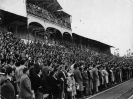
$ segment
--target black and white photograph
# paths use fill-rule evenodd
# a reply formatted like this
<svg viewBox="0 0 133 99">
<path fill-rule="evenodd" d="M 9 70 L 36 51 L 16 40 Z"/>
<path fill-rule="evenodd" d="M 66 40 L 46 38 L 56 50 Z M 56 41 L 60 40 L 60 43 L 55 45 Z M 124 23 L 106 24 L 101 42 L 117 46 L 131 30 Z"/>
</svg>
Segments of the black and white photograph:
<svg viewBox="0 0 133 99">
<path fill-rule="evenodd" d="M 133 99 L 133 0 L 0 0 L 0 99 Z"/>
</svg>

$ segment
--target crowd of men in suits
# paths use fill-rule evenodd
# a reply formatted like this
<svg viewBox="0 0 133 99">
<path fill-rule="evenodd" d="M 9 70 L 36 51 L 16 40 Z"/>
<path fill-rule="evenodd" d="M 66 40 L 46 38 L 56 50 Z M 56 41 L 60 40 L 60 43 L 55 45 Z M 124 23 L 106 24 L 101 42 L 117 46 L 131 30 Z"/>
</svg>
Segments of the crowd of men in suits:
<svg viewBox="0 0 133 99">
<path fill-rule="evenodd" d="M 1 97 L 8 99 L 31 99 L 35 98 L 36 99 L 44 99 L 44 97 L 48 99 L 67 99 L 84 98 L 99 92 L 113 85 L 118 84 L 133 77 L 132 60 L 124 59 L 121 63 L 118 57 L 113 61 L 107 62 L 110 57 L 109 55 L 98 53 L 89 49 L 77 47 L 76 45 L 71 44 L 67 42 L 64 46 L 55 45 L 50 46 L 46 44 L 40 42 L 36 42 L 25 44 L 21 39 L 14 37 L 13 33 L 0 29 L 0 79 L 1 93 L 0 91 Z M 113 57 L 115 56 L 110 56 Z"/>
</svg>

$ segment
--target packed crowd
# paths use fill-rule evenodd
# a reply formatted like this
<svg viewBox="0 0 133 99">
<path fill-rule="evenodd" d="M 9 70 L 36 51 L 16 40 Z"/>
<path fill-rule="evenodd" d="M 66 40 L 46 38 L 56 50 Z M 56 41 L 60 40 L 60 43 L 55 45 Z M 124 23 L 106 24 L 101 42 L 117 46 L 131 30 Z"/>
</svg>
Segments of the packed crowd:
<svg viewBox="0 0 133 99">
<path fill-rule="evenodd" d="M 0 29 L 0 75 L 1 97 L 4 97 L 6 99 L 45 99 L 60 99 L 67 99 L 84 98 L 94 94 L 115 84 L 117 84 L 132 78 L 133 76 L 132 60 L 123 58 L 116 57 L 112 55 L 108 55 L 97 52 L 84 46 L 77 46 L 76 44 L 68 43 L 69 42 L 62 43 L 65 45 L 50 45 L 37 41 L 25 44 L 21 39 L 14 37 L 13 33 Z"/>
</svg>

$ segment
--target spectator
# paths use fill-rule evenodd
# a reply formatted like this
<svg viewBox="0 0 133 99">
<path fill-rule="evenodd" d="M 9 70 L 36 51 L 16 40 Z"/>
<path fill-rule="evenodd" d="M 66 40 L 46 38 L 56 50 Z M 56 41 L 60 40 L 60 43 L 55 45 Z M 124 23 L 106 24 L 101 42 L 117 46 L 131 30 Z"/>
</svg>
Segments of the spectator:
<svg viewBox="0 0 133 99">
<path fill-rule="evenodd" d="M 76 84 L 77 82 L 79 87 L 77 89 L 77 96 L 78 98 L 82 98 L 83 96 L 83 89 L 84 91 L 83 86 L 83 79 L 81 73 L 77 64 L 75 64 L 74 67 L 74 72 L 73 70 L 74 76 L 74 80 L 75 78 Z"/>
<path fill-rule="evenodd" d="M 34 93 L 35 91 L 35 98 L 38 99 L 43 99 L 43 95 L 42 82 L 43 81 L 42 78 L 42 73 L 41 69 L 37 69 L 39 70 L 36 70 L 36 74 L 37 74 L 34 80 L 34 82 L 36 82 L 35 88 Z"/>
<path fill-rule="evenodd" d="M 1 90 L 1 94 L 4 98 L 9 99 L 14 99 L 15 97 L 15 90 L 13 85 L 12 82 L 11 84 L 13 73 L 14 75 L 12 67 L 10 67 L 10 66 L 6 68 L 6 78 L 3 85 L 2 84 Z"/>
<path fill-rule="evenodd" d="M 93 85 L 93 76 L 92 71 L 93 67 L 91 65 L 88 70 L 88 74 L 89 82 L 89 95 L 92 95 Z"/>
<path fill-rule="evenodd" d="M 97 65 L 94 65 L 94 68 L 92 69 L 93 79 L 93 84 L 94 92 L 97 93 L 99 92 L 98 86 L 100 85 L 99 82 L 99 77 L 98 72 Z"/>
<path fill-rule="evenodd" d="M 102 71 L 103 73 L 104 81 L 104 85 L 106 89 L 108 84 L 109 83 L 108 78 L 108 73 L 105 66 L 104 66 Z"/>
<path fill-rule="evenodd" d="M 69 75 L 71 76 L 72 86 L 72 99 L 75 99 L 75 95 L 77 94 L 76 89 L 77 84 L 76 83 L 74 78 L 74 74 Z"/>
<path fill-rule="evenodd" d="M 21 76 L 20 83 L 20 88 L 19 97 L 25 99 L 32 99 L 33 97 L 33 93 L 31 89 L 31 82 L 28 76 L 29 76 L 29 70 L 26 68 L 24 68 L 23 71 L 22 78 Z"/>
<path fill-rule="evenodd" d="M 61 93 L 61 96 L 63 99 L 62 94 L 66 95 L 65 96 L 65 99 L 68 99 L 67 86 L 67 76 L 68 76 L 66 71 L 65 70 L 65 65 L 61 65 L 60 68 L 60 70 L 58 72 L 58 78 L 60 81 L 61 87 L 60 87 L 62 95 Z"/>
<path fill-rule="evenodd" d="M 89 84 L 88 71 L 87 73 L 88 69 L 87 71 L 88 67 L 85 67 L 83 73 L 83 79 L 84 91 L 84 95 L 87 96 L 89 95 Z"/>
</svg>

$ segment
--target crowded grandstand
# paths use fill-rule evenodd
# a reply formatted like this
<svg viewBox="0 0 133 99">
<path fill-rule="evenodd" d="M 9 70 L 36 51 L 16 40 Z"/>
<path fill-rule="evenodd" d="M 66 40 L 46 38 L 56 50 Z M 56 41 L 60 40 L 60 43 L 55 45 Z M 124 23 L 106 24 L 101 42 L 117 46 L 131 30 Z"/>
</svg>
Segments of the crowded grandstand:
<svg viewBox="0 0 133 99">
<path fill-rule="evenodd" d="M 75 33 L 72 33 L 71 24 L 71 15 L 63 11 L 59 3 L 55 0 L 27 0 L 26 5 L 27 17 L 21 16 L 5 10 L 1 8 L 0 11 L 0 89 L 1 87 L 0 93 L 1 99 L 84 99 L 109 88 L 116 85 L 133 78 L 133 66 L 132 58 L 127 58 L 123 57 L 115 56 L 111 53 L 110 48 L 114 46 L 112 46 L 87 38 L 81 36 Z"/>
</svg>

